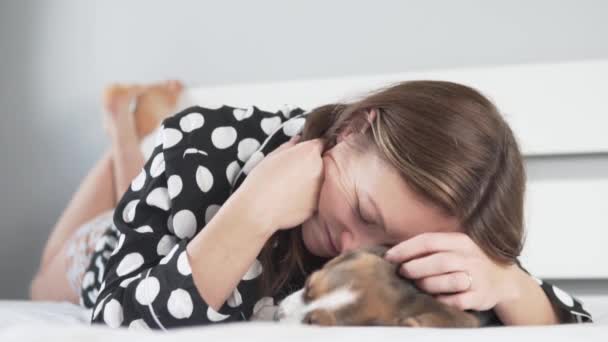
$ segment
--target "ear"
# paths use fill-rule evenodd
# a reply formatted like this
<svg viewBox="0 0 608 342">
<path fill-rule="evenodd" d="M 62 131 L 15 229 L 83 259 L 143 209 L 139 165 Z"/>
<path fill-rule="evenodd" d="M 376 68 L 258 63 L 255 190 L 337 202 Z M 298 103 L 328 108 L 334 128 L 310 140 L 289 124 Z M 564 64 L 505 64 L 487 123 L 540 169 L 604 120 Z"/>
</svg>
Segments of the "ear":
<svg viewBox="0 0 608 342">
<path fill-rule="evenodd" d="M 367 131 L 367 130 L 371 125 L 377 116 L 377 109 L 369 109 L 365 114 L 365 121 L 358 124 L 359 128 L 353 129 L 353 122 L 339 134 L 337 138 L 337 143 L 339 143 L 348 137 L 348 136 L 356 131 L 359 133 L 363 133 Z M 356 119 L 355 122 L 360 122 L 360 119 Z"/>
</svg>

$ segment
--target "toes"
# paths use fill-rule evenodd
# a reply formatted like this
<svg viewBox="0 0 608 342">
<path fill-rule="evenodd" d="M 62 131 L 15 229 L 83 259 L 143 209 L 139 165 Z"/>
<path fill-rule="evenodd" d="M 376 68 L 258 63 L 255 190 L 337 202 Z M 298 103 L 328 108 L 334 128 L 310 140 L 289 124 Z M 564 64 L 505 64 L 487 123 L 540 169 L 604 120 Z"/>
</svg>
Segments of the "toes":
<svg viewBox="0 0 608 342">
<path fill-rule="evenodd" d="M 183 84 L 181 81 L 177 80 L 167 80 L 165 84 L 168 91 L 175 94 L 181 92 L 183 89 Z"/>
</svg>

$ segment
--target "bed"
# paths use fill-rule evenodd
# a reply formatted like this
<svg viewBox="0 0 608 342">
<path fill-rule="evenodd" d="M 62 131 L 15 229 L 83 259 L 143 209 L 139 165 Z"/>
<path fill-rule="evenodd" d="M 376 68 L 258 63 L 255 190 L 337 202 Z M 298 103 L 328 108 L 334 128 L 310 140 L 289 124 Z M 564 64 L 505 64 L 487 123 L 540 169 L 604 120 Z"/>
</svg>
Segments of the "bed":
<svg viewBox="0 0 608 342">
<path fill-rule="evenodd" d="M 538 167 L 529 177 L 526 204 L 527 243 L 521 260 L 531 272 L 542 278 L 608 280 L 608 269 L 588 260 L 608 260 L 608 249 L 604 248 L 608 239 L 608 168 L 608 136 L 604 131 L 608 124 L 608 105 L 604 83 L 608 76 L 608 61 L 596 61 L 527 65 L 519 65 L 342 78 L 190 88 L 179 101 L 182 108 L 195 104 L 214 108 L 223 104 L 245 107 L 252 105 L 271 110 L 279 110 L 285 106 L 298 106 L 306 110 L 325 103 L 353 99 L 369 90 L 398 81 L 413 79 L 436 79 L 456 81 L 474 86 L 494 100 L 514 129 L 529 167 Z M 584 340 L 589 341 L 605 341 L 608 335 L 608 288 L 597 295 L 579 297 L 595 319 L 595 324 L 534 327 L 510 327 L 456 330 L 397 328 L 320 328 L 268 323 L 243 323 L 180 329 L 165 333 L 117 330 L 87 324 L 90 312 L 78 306 L 67 303 L 47 303 L 20 301 L 0 301 L 0 341 L 35 341 L 42 340 L 83 341 L 138 341 L 173 341 L 257 340 L 326 341 L 348 338 L 355 340 L 378 340 L 415 339 L 419 341 L 448 339 L 452 341 L 506 341 L 550 338 L 554 341 Z M 594 171 L 576 168 L 579 160 L 595 167 Z M 570 163 L 566 169 L 559 167 L 560 163 Z"/>
<path fill-rule="evenodd" d="M 104 326 L 91 326 L 88 322 L 90 311 L 76 305 L 64 303 L 13 301 L 0 301 L 0 341 L 7 342 L 40 341 L 92 341 L 132 342 L 142 340 L 149 341 L 194 341 L 241 341 L 250 340 L 272 342 L 281 342 L 287 340 L 292 342 L 313 340 L 318 342 L 348 339 L 352 341 L 375 340 L 396 340 L 437 341 L 447 338 L 453 342 L 498 341 L 531 340 L 543 338 L 550 338 L 552 342 L 567 341 L 605 341 L 608 334 L 608 297 L 598 296 L 581 298 L 596 320 L 594 324 L 574 324 L 555 326 L 527 327 L 509 327 L 470 329 L 388 328 L 390 327 L 348 327 L 322 328 L 263 322 L 236 323 L 205 327 L 175 329 L 168 332 L 154 332 L 142 330 L 111 329 Z"/>
</svg>

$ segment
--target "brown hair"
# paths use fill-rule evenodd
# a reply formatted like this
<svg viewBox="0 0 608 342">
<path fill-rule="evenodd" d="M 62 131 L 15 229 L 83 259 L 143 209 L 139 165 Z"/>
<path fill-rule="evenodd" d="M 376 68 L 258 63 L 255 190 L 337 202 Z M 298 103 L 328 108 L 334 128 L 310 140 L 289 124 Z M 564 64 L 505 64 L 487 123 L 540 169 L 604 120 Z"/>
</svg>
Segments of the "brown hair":
<svg viewBox="0 0 608 342">
<path fill-rule="evenodd" d="M 377 117 L 371 124 L 371 129 L 364 130 L 355 141 L 359 148 L 374 148 L 380 157 L 399 171 L 403 178 L 421 197 L 459 219 L 465 232 L 493 260 L 507 264 L 515 262 L 521 251 L 524 239 L 523 212 L 525 177 L 522 157 L 512 131 L 493 104 L 476 90 L 460 84 L 440 81 L 407 81 L 381 89 L 357 101 L 326 105 L 316 108 L 309 113 L 302 135 L 302 141 L 322 137 L 326 142 L 325 150 L 333 147 L 339 134 L 345 130 L 356 130 L 366 124 L 365 112 L 376 109 Z M 268 293 L 273 293 L 284 285 L 296 268 L 303 272 L 306 253 L 299 228 L 288 230 L 284 240 L 290 244 L 278 266 L 264 273 L 263 280 Z M 265 267 L 271 266 L 270 247 L 277 240 L 273 237 L 263 249 L 262 262 Z"/>
</svg>

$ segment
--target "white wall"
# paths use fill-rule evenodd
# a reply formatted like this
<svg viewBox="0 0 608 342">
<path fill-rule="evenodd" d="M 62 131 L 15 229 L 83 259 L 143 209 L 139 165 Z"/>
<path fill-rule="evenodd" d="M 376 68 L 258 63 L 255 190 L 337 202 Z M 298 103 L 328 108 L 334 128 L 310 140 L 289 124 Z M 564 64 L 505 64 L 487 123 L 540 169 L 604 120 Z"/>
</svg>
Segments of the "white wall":
<svg viewBox="0 0 608 342">
<path fill-rule="evenodd" d="M 0 202 L 0 298 L 24 298 L 27 293 L 27 283 L 35 269 L 44 242 L 52 226 L 81 178 L 103 150 L 106 142 L 100 128 L 99 93 L 106 83 L 118 80 L 148 81 L 170 77 L 180 78 L 192 85 L 201 85 L 398 72 L 434 68 L 607 58 L 608 2 L 602 1 L 409 1 L 198 1 L 56 0 L 52 1 L 0 0 L 0 186 L 3 196 Z M 532 177 L 542 177 L 556 165 L 568 165 L 576 172 L 600 172 L 608 160 L 608 155 L 573 158 L 530 160 Z M 566 283 L 576 290 L 591 292 L 603 291 L 605 281 Z"/>
</svg>

